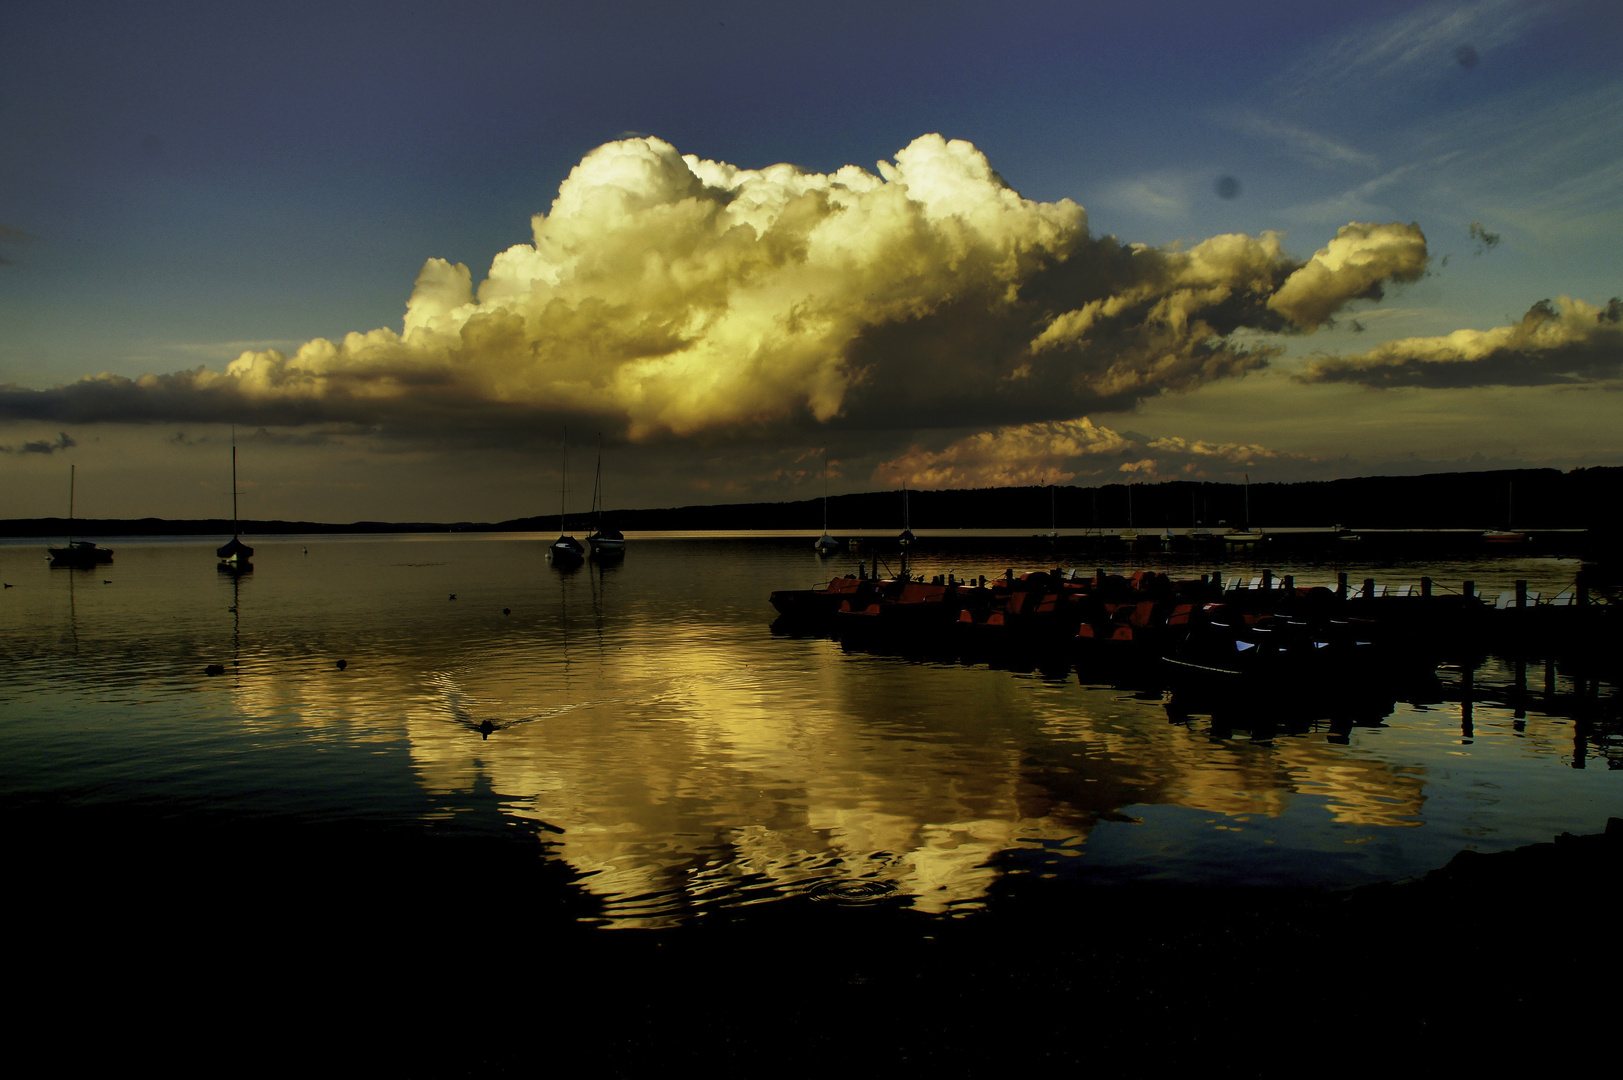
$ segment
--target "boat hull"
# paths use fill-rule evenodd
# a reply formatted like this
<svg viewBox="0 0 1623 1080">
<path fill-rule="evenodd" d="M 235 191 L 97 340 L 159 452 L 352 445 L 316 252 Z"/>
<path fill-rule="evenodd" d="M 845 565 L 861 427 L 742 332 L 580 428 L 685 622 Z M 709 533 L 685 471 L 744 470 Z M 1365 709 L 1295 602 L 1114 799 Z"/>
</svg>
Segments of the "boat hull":
<svg viewBox="0 0 1623 1080">
<path fill-rule="evenodd" d="M 48 556 L 52 567 L 77 568 L 85 568 L 113 562 L 113 551 L 93 544 L 87 541 L 75 541 L 64 547 L 48 547 Z"/>
</svg>

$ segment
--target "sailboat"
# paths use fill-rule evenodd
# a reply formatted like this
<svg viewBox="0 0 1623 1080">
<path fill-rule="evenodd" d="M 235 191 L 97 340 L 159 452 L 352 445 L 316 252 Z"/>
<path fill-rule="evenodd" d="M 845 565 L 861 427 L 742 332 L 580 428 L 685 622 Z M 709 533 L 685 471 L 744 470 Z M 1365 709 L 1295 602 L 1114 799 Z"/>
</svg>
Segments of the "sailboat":
<svg viewBox="0 0 1623 1080">
<path fill-rule="evenodd" d="M 1264 535 L 1261 530 L 1255 530 L 1251 527 L 1249 519 L 1249 474 L 1244 474 L 1245 485 L 1244 492 L 1244 511 L 1243 526 L 1241 530 L 1228 532 L 1223 537 L 1224 545 L 1231 550 L 1248 550 L 1264 539 Z"/>
<path fill-rule="evenodd" d="M 1126 547 L 1130 550 L 1136 547 L 1139 537 L 1133 522 L 1132 485 L 1130 480 L 1126 485 L 1127 493 L 1127 509 L 1128 523 L 1127 528 L 1120 533 L 1120 538 Z"/>
<path fill-rule="evenodd" d="M 600 558 L 623 555 L 625 550 L 625 539 L 622 532 L 612 527 L 604 528 L 601 520 L 603 505 L 601 478 L 601 441 L 600 438 L 592 505 L 592 530 L 586 538 L 594 557 Z"/>
<path fill-rule="evenodd" d="M 68 543 L 62 547 L 48 547 L 48 556 L 52 567 L 87 568 L 99 564 L 112 563 L 113 551 L 103 548 L 88 540 L 77 540 L 73 538 L 74 503 L 76 486 L 76 466 L 70 466 L 70 509 L 68 523 Z"/>
<path fill-rule="evenodd" d="M 823 458 L 823 482 L 824 486 L 823 507 L 823 533 L 814 544 L 814 549 L 818 555 L 828 555 L 840 551 L 840 544 L 828 533 L 828 493 L 827 452 L 825 447 Z"/>
<path fill-rule="evenodd" d="M 904 481 L 902 490 L 903 496 L 903 507 L 904 529 L 899 535 L 898 541 L 905 554 L 905 549 L 913 543 L 916 538 L 910 527 L 910 518 L 908 496 L 908 490 Z"/>
<path fill-rule="evenodd" d="M 1507 491 L 1507 504 L 1506 527 L 1502 530 L 1487 530 L 1482 534 L 1485 542 L 1500 544 L 1517 544 L 1527 542 L 1530 538 L 1527 533 L 1514 530 L 1513 525 L 1513 481 L 1510 481 Z"/>
<path fill-rule="evenodd" d="M 253 554 L 253 548 L 243 543 L 240 538 L 240 530 L 238 522 L 238 494 L 236 468 L 236 449 L 233 432 L 232 456 L 233 538 L 215 551 L 220 561 L 216 568 L 222 572 L 245 573 L 253 569 L 250 560 Z"/>
<path fill-rule="evenodd" d="M 563 466 L 561 477 L 560 513 L 560 535 L 549 547 L 549 558 L 556 565 L 577 565 L 584 560 L 586 553 L 585 549 L 579 541 L 567 532 L 566 523 L 567 478 L 567 430 L 564 431 Z"/>
</svg>

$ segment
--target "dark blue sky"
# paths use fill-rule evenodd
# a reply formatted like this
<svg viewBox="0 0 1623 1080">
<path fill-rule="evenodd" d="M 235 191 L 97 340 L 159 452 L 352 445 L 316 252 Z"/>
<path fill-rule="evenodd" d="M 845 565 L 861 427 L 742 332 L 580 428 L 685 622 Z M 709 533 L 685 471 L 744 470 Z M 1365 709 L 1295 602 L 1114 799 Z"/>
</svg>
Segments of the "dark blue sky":
<svg viewBox="0 0 1623 1080">
<path fill-rule="evenodd" d="M 530 215 L 547 211 L 567 173 L 594 147 L 630 134 L 653 135 L 692 155 L 754 169 L 786 161 L 812 173 L 875 164 L 930 131 L 972 142 L 1025 198 L 1081 203 L 1093 232 L 1153 245 L 1193 244 L 1218 233 L 1284 231 L 1289 253 L 1305 259 L 1349 221 L 1416 222 L 1428 239 L 1433 274 L 1362 325 L 1388 339 L 1505 325 L 1539 299 L 1565 294 L 1598 305 L 1621 291 L 1623 80 L 1619 7 L 1604 3 L 1137 3 L 546 4 L 141 4 L 5 5 L 0 28 L 0 383 L 40 390 L 104 370 L 131 377 L 225 364 L 246 347 L 296 348 L 306 340 L 399 325 L 414 278 L 430 256 L 468 264 L 477 283 L 498 251 L 531 240 Z M 1286 358 L 1367 350 L 1377 339 L 1347 335 L 1345 322 L 1285 351 Z M 1236 438 L 1239 432 L 1180 399 L 1175 417 L 1191 437 Z M 1473 221 L 1502 243 L 1481 249 L 1467 229 Z M 1623 449 L 1587 442 L 1568 457 Z M 1442 435 L 1413 453 L 1443 455 Z"/>
</svg>

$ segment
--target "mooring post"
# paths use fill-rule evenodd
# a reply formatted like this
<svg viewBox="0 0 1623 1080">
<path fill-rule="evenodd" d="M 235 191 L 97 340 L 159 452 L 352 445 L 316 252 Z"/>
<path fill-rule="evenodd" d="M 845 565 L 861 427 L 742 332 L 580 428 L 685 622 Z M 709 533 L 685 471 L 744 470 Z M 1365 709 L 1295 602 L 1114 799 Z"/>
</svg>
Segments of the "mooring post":
<svg viewBox="0 0 1623 1080">
<path fill-rule="evenodd" d="M 1574 582 L 1575 600 L 1578 607 L 1583 608 L 1589 606 L 1590 599 L 1587 578 L 1581 569 L 1577 574 Z"/>
<path fill-rule="evenodd" d="M 1217 590 L 1221 590 L 1222 586 L 1222 576 L 1220 571 L 1212 571 L 1210 585 Z"/>
<path fill-rule="evenodd" d="M 1273 585 L 1273 571 L 1270 569 L 1264 569 L 1261 576 L 1261 586 L 1264 591 L 1272 590 Z"/>
<path fill-rule="evenodd" d="M 1282 589 L 1288 595 L 1294 595 L 1295 590 L 1294 579 L 1294 575 L 1285 575 L 1282 579 Z"/>
<path fill-rule="evenodd" d="M 1340 571 L 1337 575 L 1337 587 L 1336 592 L 1339 599 L 1346 600 L 1348 592 L 1348 574 Z"/>
<path fill-rule="evenodd" d="M 1525 609 L 1527 605 L 1528 582 L 1524 579 L 1519 579 L 1515 581 L 1515 605 L 1518 610 Z"/>
<path fill-rule="evenodd" d="M 1428 576 L 1423 576 L 1420 580 L 1421 597 L 1430 597 L 1432 594 L 1432 579 Z"/>
<path fill-rule="evenodd" d="M 1468 600 L 1475 598 L 1475 582 L 1472 580 L 1465 580 L 1462 584 L 1461 594 Z"/>
<path fill-rule="evenodd" d="M 1365 578 L 1363 582 L 1361 595 L 1367 599 L 1372 599 L 1375 594 L 1375 580 L 1372 578 Z"/>
</svg>

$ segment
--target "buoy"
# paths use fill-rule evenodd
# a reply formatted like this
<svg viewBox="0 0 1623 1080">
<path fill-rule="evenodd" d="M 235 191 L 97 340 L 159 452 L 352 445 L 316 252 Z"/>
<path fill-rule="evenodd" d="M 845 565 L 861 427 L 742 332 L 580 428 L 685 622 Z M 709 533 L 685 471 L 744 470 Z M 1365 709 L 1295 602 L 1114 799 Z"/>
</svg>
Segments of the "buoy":
<svg viewBox="0 0 1623 1080">
<path fill-rule="evenodd" d="M 338 670 L 344 670 L 347 666 L 347 660 L 341 659 L 335 662 Z"/>
<path fill-rule="evenodd" d="M 449 600 L 453 600 L 453 601 L 457 598 L 455 593 L 453 593 L 449 595 Z"/>
<path fill-rule="evenodd" d="M 218 664 L 210 664 L 205 669 L 205 674 L 209 676 L 217 676 L 225 673 L 225 666 Z"/>
<path fill-rule="evenodd" d="M 503 608 L 503 615 L 510 615 L 510 608 Z M 9 587 L 11 586 L 6 586 Z"/>
</svg>

